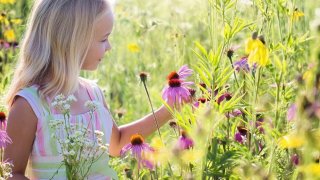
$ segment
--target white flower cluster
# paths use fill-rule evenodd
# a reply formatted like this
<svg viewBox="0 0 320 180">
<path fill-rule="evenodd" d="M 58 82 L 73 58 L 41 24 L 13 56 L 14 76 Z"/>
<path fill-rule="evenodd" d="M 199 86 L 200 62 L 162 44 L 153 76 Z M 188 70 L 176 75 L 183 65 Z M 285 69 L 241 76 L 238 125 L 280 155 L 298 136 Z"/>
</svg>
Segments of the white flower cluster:
<svg viewBox="0 0 320 180">
<path fill-rule="evenodd" d="M 60 111 L 61 113 L 66 114 L 70 113 L 71 104 L 72 102 L 77 101 L 77 100 L 74 95 L 69 95 L 71 96 L 66 97 L 62 94 L 59 95 L 55 97 L 53 102 L 51 104 L 54 108 Z"/>
<path fill-rule="evenodd" d="M 12 178 L 12 169 L 13 165 L 9 162 L 3 161 L 5 162 L 0 162 L 0 174 L 1 172 L 0 180 L 5 180 L 10 178 L 11 176 Z"/>
<path fill-rule="evenodd" d="M 108 152 L 108 145 L 103 143 L 103 139 L 104 133 L 100 131 L 94 129 L 92 118 L 88 121 L 81 123 L 70 123 L 70 116 L 64 116 L 64 119 L 60 120 L 56 119 L 50 120 L 49 125 L 55 132 L 50 136 L 55 139 L 56 139 L 60 147 L 58 149 L 63 158 L 63 162 L 66 166 L 72 168 L 67 170 L 76 177 L 81 179 L 85 179 L 87 174 L 81 174 L 88 171 L 93 163 L 97 161 L 102 155 Z M 70 103 L 76 100 L 73 95 L 66 98 L 62 95 L 58 95 L 60 96 L 55 97 L 54 101 L 52 105 L 66 115 L 70 114 Z M 94 101 L 88 101 L 84 104 L 90 111 L 91 113 L 98 108 L 98 103 Z"/>
<path fill-rule="evenodd" d="M 98 103 L 95 101 L 89 101 L 85 102 L 85 107 L 86 107 L 90 110 L 88 111 L 95 112 L 93 111 L 97 110 L 98 106 Z"/>
</svg>

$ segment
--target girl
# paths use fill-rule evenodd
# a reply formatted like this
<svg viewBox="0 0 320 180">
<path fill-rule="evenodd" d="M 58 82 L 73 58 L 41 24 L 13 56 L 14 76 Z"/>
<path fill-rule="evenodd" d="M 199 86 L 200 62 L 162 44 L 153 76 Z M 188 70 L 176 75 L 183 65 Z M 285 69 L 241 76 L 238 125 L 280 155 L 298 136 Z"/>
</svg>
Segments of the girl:
<svg viewBox="0 0 320 180">
<path fill-rule="evenodd" d="M 95 70 L 103 58 L 105 52 L 109 51 L 111 47 L 108 39 L 113 27 L 113 15 L 109 5 L 106 0 L 36 0 L 27 25 L 27 29 L 22 42 L 17 66 L 11 86 L 7 95 L 7 103 L 9 110 L 7 132 L 14 142 L 6 148 L 4 158 L 13 162 L 13 179 L 28 179 L 25 175 L 28 163 L 28 177 L 32 179 L 50 179 L 61 163 L 61 157 L 57 151 L 56 141 L 50 137 L 47 115 L 54 110 L 46 108 L 51 104 L 54 97 L 59 94 L 69 95 L 73 94 L 78 100 L 71 105 L 71 122 L 87 120 L 89 115 L 84 103 L 89 100 L 94 100 L 100 102 L 94 117 L 95 126 L 105 134 L 106 142 L 110 144 L 109 153 L 113 156 L 118 156 L 122 147 L 129 142 L 131 135 L 138 133 L 145 137 L 149 135 L 156 130 L 153 118 L 150 114 L 141 119 L 130 124 L 118 127 L 112 119 L 108 110 L 101 91 L 96 84 L 79 77 L 80 70 Z M 90 179 L 109 179 L 113 173 L 108 166 L 108 156 L 100 159 L 90 172 Z M 164 125 L 171 117 L 171 113 L 163 106 L 155 112 L 159 125 Z M 58 174 L 53 177 L 56 179 L 66 179 L 65 171 L 61 168 Z M 52 115 L 58 118 L 62 115 L 56 112 Z"/>
</svg>

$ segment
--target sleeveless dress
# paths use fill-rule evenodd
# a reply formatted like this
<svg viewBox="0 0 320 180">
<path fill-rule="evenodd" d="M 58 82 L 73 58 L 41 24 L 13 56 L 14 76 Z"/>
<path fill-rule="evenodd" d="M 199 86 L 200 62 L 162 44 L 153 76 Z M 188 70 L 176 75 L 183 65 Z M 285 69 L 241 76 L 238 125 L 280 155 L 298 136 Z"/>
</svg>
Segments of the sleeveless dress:
<svg viewBox="0 0 320 180">
<path fill-rule="evenodd" d="M 40 99 L 38 92 L 38 85 L 32 85 L 34 86 L 27 87 L 19 91 L 16 95 L 25 98 L 32 108 L 38 119 L 37 128 L 32 151 L 30 155 L 26 175 L 31 179 L 53 179 L 62 180 L 66 179 L 66 174 L 64 165 L 62 165 L 63 158 L 59 153 L 59 148 L 60 146 L 56 140 L 50 136 L 55 132 L 49 125 L 49 120 L 59 120 L 63 119 L 63 115 L 58 113 L 51 107 L 51 103 L 48 98 L 46 103 Z M 107 108 L 104 107 L 103 100 L 103 94 L 97 85 L 91 81 L 84 84 L 91 100 L 97 101 L 98 107 L 91 119 L 90 112 L 88 112 L 76 115 L 71 115 L 70 120 L 71 123 L 83 123 L 85 126 L 91 120 L 93 125 L 95 130 L 99 130 L 104 133 L 103 140 L 104 144 L 110 144 L 111 133 L 113 124 L 111 115 Z M 93 180 L 118 179 L 116 172 L 111 168 L 110 168 L 108 163 L 109 159 L 109 155 L 105 153 L 106 154 L 98 159 L 92 166 L 90 170 L 88 179 Z"/>
</svg>

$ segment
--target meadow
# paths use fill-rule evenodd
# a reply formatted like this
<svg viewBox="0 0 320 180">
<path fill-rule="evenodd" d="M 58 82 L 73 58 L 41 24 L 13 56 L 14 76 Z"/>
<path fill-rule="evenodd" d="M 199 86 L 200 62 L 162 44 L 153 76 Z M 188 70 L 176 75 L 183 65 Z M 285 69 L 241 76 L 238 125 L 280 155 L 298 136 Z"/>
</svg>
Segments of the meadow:
<svg viewBox="0 0 320 180">
<path fill-rule="evenodd" d="M 115 25 L 110 39 L 113 50 L 109 51 L 95 72 L 81 72 L 81 76 L 95 80 L 104 92 L 106 101 L 114 118 L 118 125 L 128 123 L 152 112 L 143 83 L 140 78 L 141 72 L 145 72 L 147 76 L 146 84 L 153 107 L 159 107 L 163 104 L 162 91 L 170 82 L 169 74 L 186 64 L 194 72 L 187 80 L 195 83 L 187 87 L 193 89 L 192 102 L 177 111 L 171 110 L 174 118 L 160 129 L 161 138 L 157 132 L 143 142 L 149 144 L 156 150 L 152 154 L 146 153 L 145 158 L 153 165 L 138 168 L 139 162 L 129 154 L 123 157 L 111 159 L 110 166 L 116 170 L 120 179 L 316 179 L 320 177 L 320 106 L 320 24 L 320 0 L 200 0 L 187 1 L 177 0 L 150 1 L 136 0 L 121 0 L 114 3 Z M 0 111 L 8 113 L 3 99 L 10 84 L 14 70 L 21 40 L 32 1 L 28 0 L 0 0 Z M 183 147 L 179 146 L 187 141 L 191 144 Z"/>
</svg>

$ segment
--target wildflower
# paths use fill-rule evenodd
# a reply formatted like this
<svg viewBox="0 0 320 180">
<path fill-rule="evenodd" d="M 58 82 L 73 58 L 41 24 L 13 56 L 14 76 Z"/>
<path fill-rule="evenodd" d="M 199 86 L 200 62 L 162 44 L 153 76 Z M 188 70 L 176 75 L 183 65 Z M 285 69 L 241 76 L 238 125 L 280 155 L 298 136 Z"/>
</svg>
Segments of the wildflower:
<svg viewBox="0 0 320 180">
<path fill-rule="evenodd" d="M 236 141 L 242 144 L 246 141 L 247 134 L 247 130 L 246 128 L 242 126 L 238 126 L 237 128 L 238 132 L 236 134 L 235 132 L 235 137 L 234 137 Z"/>
<path fill-rule="evenodd" d="M 11 29 L 7 30 L 5 30 L 3 34 L 4 34 L 4 36 L 7 40 L 7 41 L 11 42 L 15 41 L 15 34 L 13 30 Z"/>
<path fill-rule="evenodd" d="M 232 47 L 229 49 L 228 49 L 226 53 L 227 53 L 227 57 L 230 59 L 232 59 L 233 56 L 235 51 L 241 46 L 234 46 Z"/>
<path fill-rule="evenodd" d="M 204 83 L 199 83 L 200 87 L 203 87 L 200 89 L 204 88 L 202 89 L 207 89 L 207 85 Z"/>
<path fill-rule="evenodd" d="M 283 148 L 297 148 L 302 146 L 303 145 L 303 141 L 302 137 L 295 134 L 290 134 L 286 135 L 280 138 L 278 142 L 279 146 Z"/>
<path fill-rule="evenodd" d="M 188 77 L 192 75 L 193 74 L 193 70 L 188 67 L 188 65 L 184 65 L 179 69 L 177 74 L 179 75 L 179 79 L 184 80 Z"/>
<path fill-rule="evenodd" d="M 6 148 L 7 144 L 11 144 L 12 142 L 11 138 L 10 138 L 5 130 L 0 130 L 0 148 Z"/>
<path fill-rule="evenodd" d="M 85 103 L 85 107 L 86 107 L 92 112 L 94 112 L 97 108 L 98 110 L 98 106 L 97 102 L 93 101 L 88 101 Z"/>
<path fill-rule="evenodd" d="M 266 46 L 265 45 L 265 41 L 263 37 L 261 35 L 259 38 L 257 33 L 253 33 L 252 37 L 251 38 L 247 40 L 246 45 L 245 51 L 248 55 L 248 63 L 251 67 L 252 66 L 256 63 L 258 63 L 256 64 L 263 67 L 265 66 L 269 63 L 268 52 L 268 50 Z"/>
<path fill-rule="evenodd" d="M 236 117 L 243 114 L 241 110 L 237 109 L 236 109 L 231 112 L 226 113 L 225 115 L 227 118 L 231 118 Z"/>
<path fill-rule="evenodd" d="M 97 137 L 101 137 L 105 135 L 104 134 L 102 131 L 96 130 L 95 129 L 94 133 Z"/>
<path fill-rule="evenodd" d="M 11 19 L 11 22 L 16 25 L 18 25 L 22 23 L 22 20 L 17 18 L 15 19 Z"/>
<path fill-rule="evenodd" d="M 224 100 L 229 101 L 232 97 L 233 96 L 229 93 L 227 92 L 225 93 L 218 98 L 217 101 L 218 105 L 220 105 L 220 103 Z"/>
<path fill-rule="evenodd" d="M 188 88 L 188 89 L 190 93 L 191 97 L 195 97 L 196 90 L 191 88 Z"/>
<path fill-rule="evenodd" d="M 4 112 L 0 112 L 0 129 L 5 130 L 6 128 L 6 116 Z"/>
<path fill-rule="evenodd" d="M 138 162 L 138 167 L 140 167 L 142 165 L 146 165 L 144 160 L 145 160 L 143 156 L 144 153 L 149 153 L 154 151 L 155 150 L 146 143 L 144 143 L 144 140 L 142 136 L 138 134 L 135 134 L 131 136 L 130 143 L 126 145 L 121 149 L 120 154 L 122 156 L 124 156 L 130 149 L 132 155 Z"/>
<path fill-rule="evenodd" d="M 145 72 L 141 72 L 139 75 L 142 82 L 145 82 L 147 80 L 148 74 Z"/>
<path fill-rule="evenodd" d="M 292 104 L 289 108 L 287 112 L 287 120 L 290 121 L 291 121 L 295 118 L 296 114 L 297 108 L 295 104 Z"/>
<path fill-rule="evenodd" d="M 188 149 L 193 148 L 194 144 L 193 140 L 186 135 L 188 134 L 184 131 L 181 131 L 181 136 L 179 137 L 177 145 L 180 150 L 184 150 Z"/>
<path fill-rule="evenodd" d="M 295 8 L 294 12 L 292 14 L 292 18 L 291 16 L 292 20 L 297 21 L 301 18 L 299 17 L 303 17 L 304 15 L 305 14 L 297 9 L 299 8 Z"/>
<path fill-rule="evenodd" d="M 140 51 L 140 50 L 139 46 L 135 43 L 131 43 L 127 45 L 128 50 L 133 53 L 136 53 Z"/>
<path fill-rule="evenodd" d="M 200 98 L 197 100 L 203 104 L 205 103 L 207 99 L 205 98 Z"/>
<path fill-rule="evenodd" d="M 179 79 L 172 79 L 168 81 L 168 86 L 163 89 L 162 94 L 162 98 L 167 101 L 170 102 L 182 104 L 181 103 L 189 102 L 191 98 L 190 97 L 191 95 L 189 91 L 187 86 L 193 84 L 192 82 L 184 82 Z"/>
<path fill-rule="evenodd" d="M 179 79 L 184 81 L 185 79 L 193 74 L 193 70 L 188 67 L 187 65 L 183 65 L 178 71 L 179 72 L 174 71 L 170 73 L 167 77 L 168 81 L 172 80 L 173 79 Z"/>
<path fill-rule="evenodd" d="M 177 123 L 176 122 L 172 120 L 173 121 L 169 121 L 169 126 L 174 129 L 178 128 L 177 127 Z"/>
<path fill-rule="evenodd" d="M 291 157 L 291 160 L 292 164 L 296 166 L 299 165 L 299 156 L 297 154 L 293 154 Z"/>
<path fill-rule="evenodd" d="M 2 49 L 6 49 L 10 48 L 10 44 L 2 39 L 0 39 L 0 51 Z"/>
<path fill-rule="evenodd" d="M 242 58 L 234 63 L 234 67 L 237 72 L 243 72 L 241 71 L 245 72 L 249 72 L 250 70 L 248 62 L 248 57 L 242 57 Z"/>
<path fill-rule="evenodd" d="M 14 4 L 16 0 L 0 0 L 0 4 Z"/>
</svg>

